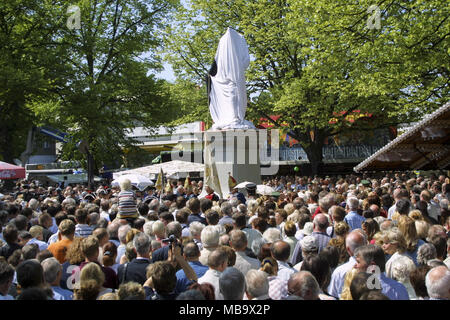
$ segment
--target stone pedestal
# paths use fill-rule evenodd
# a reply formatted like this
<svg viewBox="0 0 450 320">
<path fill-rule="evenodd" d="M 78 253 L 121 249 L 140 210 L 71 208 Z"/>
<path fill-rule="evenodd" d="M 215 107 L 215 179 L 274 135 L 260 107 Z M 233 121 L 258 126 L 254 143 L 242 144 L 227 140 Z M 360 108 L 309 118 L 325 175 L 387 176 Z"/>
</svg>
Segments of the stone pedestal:
<svg viewBox="0 0 450 320">
<path fill-rule="evenodd" d="M 229 174 L 239 183 L 246 181 L 252 182 L 256 184 L 261 184 L 261 172 L 259 154 L 259 139 L 258 130 L 254 129 L 244 130 L 236 130 L 212 131 L 208 131 L 204 132 L 203 142 L 209 142 L 212 150 L 211 157 L 204 156 L 206 166 L 209 159 L 215 162 L 222 192 L 222 198 L 227 198 L 230 192 L 228 184 Z"/>
</svg>

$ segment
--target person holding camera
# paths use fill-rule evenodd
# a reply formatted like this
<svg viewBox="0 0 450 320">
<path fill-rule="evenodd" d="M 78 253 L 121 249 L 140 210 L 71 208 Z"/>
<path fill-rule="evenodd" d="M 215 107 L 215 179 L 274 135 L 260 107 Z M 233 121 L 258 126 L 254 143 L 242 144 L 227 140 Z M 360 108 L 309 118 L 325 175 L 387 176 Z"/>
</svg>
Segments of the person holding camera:
<svg viewBox="0 0 450 320">
<path fill-rule="evenodd" d="M 181 285 L 180 280 L 177 279 L 176 272 L 177 269 L 183 270 L 186 281 L 190 283 L 197 282 L 198 278 L 197 274 L 189 263 L 184 258 L 181 251 L 181 245 L 178 240 L 174 235 L 170 235 L 169 238 L 162 240 L 168 242 L 168 245 L 164 248 L 168 248 L 168 259 L 163 261 L 158 261 L 148 266 L 147 271 L 147 279 L 143 285 L 146 294 L 147 300 L 174 300 L 180 292 L 175 288 Z"/>
</svg>

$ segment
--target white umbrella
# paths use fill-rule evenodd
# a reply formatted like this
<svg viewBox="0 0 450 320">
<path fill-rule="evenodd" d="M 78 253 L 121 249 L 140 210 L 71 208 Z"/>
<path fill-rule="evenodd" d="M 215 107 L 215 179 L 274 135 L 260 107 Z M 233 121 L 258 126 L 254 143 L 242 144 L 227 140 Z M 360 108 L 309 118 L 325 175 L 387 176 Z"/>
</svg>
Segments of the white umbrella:
<svg viewBox="0 0 450 320">
<path fill-rule="evenodd" d="M 149 178 L 138 174 L 127 174 L 121 176 L 117 179 L 111 182 L 113 187 L 117 187 L 120 185 L 120 181 L 121 181 L 125 179 L 129 179 L 130 180 L 132 185 L 141 191 L 143 191 L 146 187 L 151 186 L 155 185 L 154 184 Z"/>
<path fill-rule="evenodd" d="M 253 183 L 254 182 L 244 181 L 246 182 L 242 182 L 236 185 L 235 188 L 241 189 L 245 188 L 247 184 Z"/>
<path fill-rule="evenodd" d="M 271 195 L 274 191 L 275 190 L 271 187 L 267 185 L 257 185 L 257 193 L 261 194 L 262 195 Z"/>
</svg>

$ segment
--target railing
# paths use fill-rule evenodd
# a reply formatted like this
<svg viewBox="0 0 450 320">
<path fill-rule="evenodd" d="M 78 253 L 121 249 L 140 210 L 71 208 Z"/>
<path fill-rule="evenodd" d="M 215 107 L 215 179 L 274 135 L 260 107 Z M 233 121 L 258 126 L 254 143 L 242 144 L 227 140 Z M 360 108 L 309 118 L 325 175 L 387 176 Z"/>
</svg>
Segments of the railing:
<svg viewBox="0 0 450 320">
<path fill-rule="evenodd" d="M 384 146 L 382 145 L 355 145 L 351 146 L 324 146 L 323 151 L 323 160 L 342 159 L 362 159 L 366 158 L 370 156 L 378 150 Z M 291 148 L 280 148 L 279 153 L 280 157 L 280 161 L 295 160 L 308 160 L 307 155 L 303 148 L 299 147 L 295 147 Z"/>
</svg>

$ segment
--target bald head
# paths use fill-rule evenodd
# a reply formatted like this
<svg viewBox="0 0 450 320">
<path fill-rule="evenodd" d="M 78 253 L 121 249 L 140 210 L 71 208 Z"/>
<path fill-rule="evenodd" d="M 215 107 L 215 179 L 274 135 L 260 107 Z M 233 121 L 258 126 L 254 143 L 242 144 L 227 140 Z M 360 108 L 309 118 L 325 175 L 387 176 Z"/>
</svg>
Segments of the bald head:
<svg viewBox="0 0 450 320">
<path fill-rule="evenodd" d="M 378 205 L 374 204 L 370 205 L 369 209 L 374 213 L 374 217 L 379 216 L 380 214 L 380 209 Z"/>
<path fill-rule="evenodd" d="M 290 255 L 290 245 L 286 242 L 282 240 L 279 240 L 274 242 L 271 246 L 271 252 L 272 256 L 275 260 L 282 261 L 284 262 L 288 260 Z"/>
<path fill-rule="evenodd" d="M 314 226 L 314 230 L 317 231 L 321 232 L 325 232 L 329 224 L 327 216 L 323 214 L 317 214 L 314 219 L 313 222 Z"/>
<path fill-rule="evenodd" d="M 232 248 L 236 251 L 243 251 L 246 249 L 247 245 L 247 240 L 246 236 L 244 232 L 240 230 L 233 230 L 230 234 L 230 243 Z"/>
<path fill-rule="evenodd" d="M 296 295 L 306 300 L 318 300 L 318 296 L 320 291 L 320 288 L 318 283 L 314 276 L 308 271 L 300 271 L 301 272 L 295 273 L 291 276 L 288 282 L 288 290 L 291 294 Z"/>
<path fill-rule="evenodd" d="M 446 300 L 450 299 L 450 270 L 445 266 L 439 266 L 432 269 L 427 273 L 426 278 L 426 286 L 428 294 L 430 298 L 439 299 L 446 299 Z"/>
<path fill-rule="evenodd" d="M 354 230 L 348 234 L 346 238 L 346 249 L 350 256 L 353 256 L 355 250 L 359 247 L 363 246 L 367 244 L 367 242 L 366 238 L 363 233 L 358 230 Z"/>
<path fill-rule="evenodd" d="M 196 243 L 191 242 L 189 243 L 188 243 L 184 246 L 183 251 L 184 257 L 189 261 L 198 261 L 198 260 L 200 256 L 200 251 Z"/>
</svg>

